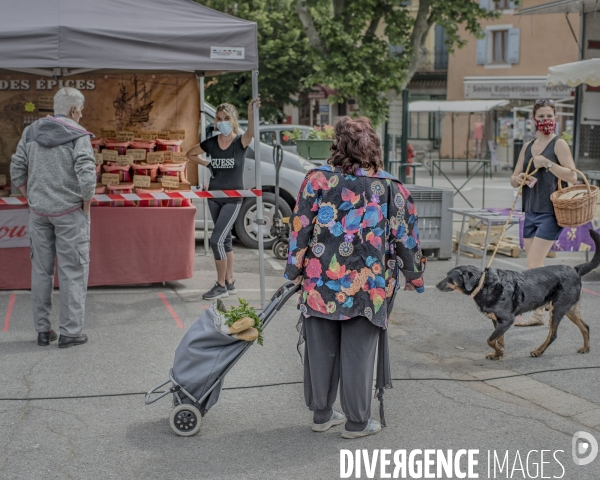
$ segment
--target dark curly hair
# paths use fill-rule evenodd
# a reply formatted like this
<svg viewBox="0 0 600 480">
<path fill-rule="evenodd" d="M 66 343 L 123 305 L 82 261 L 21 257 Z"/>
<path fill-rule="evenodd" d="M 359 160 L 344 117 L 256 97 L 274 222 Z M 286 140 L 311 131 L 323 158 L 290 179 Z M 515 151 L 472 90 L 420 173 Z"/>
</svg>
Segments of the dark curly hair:
<svg viewBox="0 0 600 480">
<path fill-rule="evenodd" d="M 335 139 L 330 149 L 332 154 L 327 163 L 333 166 L 339 166 L 344 173 L 354 174 L 358 168 L 379 170 L 383 169 L 382 151 L 380 141 L 373 128 L 371 123 L 368 118 L 364 117 L 352 118 L 345 116 L 338 121 L 335 126 Z"/>
</svg>

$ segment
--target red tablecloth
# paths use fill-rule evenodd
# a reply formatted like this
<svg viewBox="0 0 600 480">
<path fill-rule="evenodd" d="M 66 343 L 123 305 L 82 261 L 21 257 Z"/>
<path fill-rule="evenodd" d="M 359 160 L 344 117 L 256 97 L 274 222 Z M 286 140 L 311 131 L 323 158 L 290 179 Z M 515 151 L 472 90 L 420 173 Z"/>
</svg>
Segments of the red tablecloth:
<svg viewBox="0 0 600 480">
<path fill-rule="evenodd" d="M 171 208 L 149 207 L 91 207 L 91 256 L 88 286 L 143 284 L 179 280 L 193 277 L 195 244 L 195 207 L 175 207 Z M 15 289 L 31 289 L 31 264 L 29 256 L 29 248 L 0 248 L 0 290 Z M 1 208 L 28 208 L 17 206 L 2 206 Z"/>
</svg>

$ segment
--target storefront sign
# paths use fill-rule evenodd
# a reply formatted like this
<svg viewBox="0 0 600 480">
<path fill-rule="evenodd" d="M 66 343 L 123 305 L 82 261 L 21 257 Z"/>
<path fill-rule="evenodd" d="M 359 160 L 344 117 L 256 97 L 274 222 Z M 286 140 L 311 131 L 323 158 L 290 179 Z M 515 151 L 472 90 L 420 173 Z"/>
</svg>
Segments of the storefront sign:
<svg viewBox="0 0 600 480">
<path fill-rule="evenodd" d="M 78 89 L 79 90 L 92 90 L 96 89 L 95 80 L 89 79 L 68 79 L 70 80 L 38 79 L 34 81 L 28 79 L 0 79 L 0 90 L 20 90 L 24 91 L 35 90 L 53 90 L 57 88 L 69 87 Z"/>
<path fill-rule="evenodd" d="M 28 230 L 28 209 L 4 209 L 0 211 L 0 248 L 12 248 L 29 247 L 30 245 Z"/>
<path fill-rule="evenodd" d="M 557 99 L 570 97 L 574 89 L 571 87 L 563 85 L 552 87 L 546 87 L 546 77 L 466 77 L 464 80 L 464 99 L 502 99 L 515 100 L 519 99 L 532 100 L 543 98 Z"/>
</svg>

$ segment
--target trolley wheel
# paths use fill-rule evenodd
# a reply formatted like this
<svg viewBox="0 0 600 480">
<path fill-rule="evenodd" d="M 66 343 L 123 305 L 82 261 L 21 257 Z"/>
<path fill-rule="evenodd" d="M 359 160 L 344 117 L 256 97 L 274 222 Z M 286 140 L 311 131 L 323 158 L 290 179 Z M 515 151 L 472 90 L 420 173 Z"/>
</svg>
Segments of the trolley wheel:
<svg viewBox="0 0 600 480">
<path fill-rule="evenodd" d="M 286 260 L 288 255 L 288 250 L 289 242 L 287 241 L 279 240 L 278 239 L 273 246 L 273 253 L 276 258 L 282 260 Z"/>
<path fill-rule="evenodd" d="M 199 431 L 201 422 L 201 415 L 198 409 L 192 405 L 181 404 L 174 408 L 170 417 L 170 426 L 175 433 L 180 436 L 193 436 Z"/>
</svg>

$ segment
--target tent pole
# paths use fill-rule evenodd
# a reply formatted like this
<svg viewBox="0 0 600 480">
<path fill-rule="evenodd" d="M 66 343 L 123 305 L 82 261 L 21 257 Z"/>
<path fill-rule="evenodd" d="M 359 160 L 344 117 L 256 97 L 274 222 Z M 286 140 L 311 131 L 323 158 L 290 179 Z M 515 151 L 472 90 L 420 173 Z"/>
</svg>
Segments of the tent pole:
<svg viewBox="0 0 600 480">
<path fill-rule="evenodd" d="M 455 114 L 453 111 L 451 115 L 452 131 L 452 159 L 456 158 L 455 157 L 454 143 L 455 141 L 454 126 L 455 118 Z M 452 168 L 454 168 L 454 162 L 452 162 Z"/>
<path fill-rule="evenodd" d="M 264 248 L 263 227 L 265 222 L 263 215 L 263 201 L 262 196 L 256 197 L 257 216 L 256 220 L 257 226 L 258 245 L 259 253 L 259 270 L 260 282 L 261 308 L 265 308 L 265 286 L 264 263 Z M 259 119 L 259 110 L 255 105 L 253 109 L 254 129 L 254 145 L 255 167 L 255 188 L 262 191 L 261 167 L 260 144 Z M 252 99 L 258 98 L 258 70 L 252 70 Z"/>
<path fill-rule="evenodd" d="M 473 113 L 469 112 L 468 121 L 468 130 L 467 134 L 466 151 L 466 158 L 468 161 L 469 157 L 469 145 L 471 130 L 470 132 L 471 126 L 471 118 L 472 114 Z M 466 170 L 467 178 L 469 175 L 469 164 L 470 163 L 466 162 Z"/>
<path fill-rule="evenodd" d="M 197 74 L 199 85 L 199 96 L 200 118 L 200 142 L 204 141 L 206 136 L 206 121 L 204 103 L 205 105 L 204 86 L 204 72 L 198 72 Z M 202 202 L 204 221 L 204 252 L 205 256 L 208 256 L 209 249 L 208 234 L 208 208 L 207 199 L 203 197 Z M 203 188 L 208 182 L 206 176 L 207 168 L 204 168 L 200 165 L 198 165 L 198 184 Z"/>
</svg>

